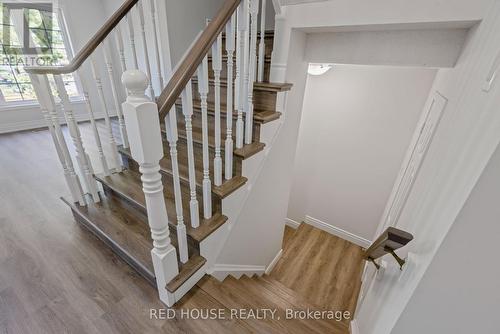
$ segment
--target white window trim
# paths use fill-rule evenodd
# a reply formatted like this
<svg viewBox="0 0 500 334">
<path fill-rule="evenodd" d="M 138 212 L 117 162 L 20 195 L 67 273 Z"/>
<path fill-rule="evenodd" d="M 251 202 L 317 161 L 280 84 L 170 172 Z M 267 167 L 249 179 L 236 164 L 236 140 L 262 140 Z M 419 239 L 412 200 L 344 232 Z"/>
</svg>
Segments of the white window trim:
<svg viewBox="0 0 500 334">
<path fill-rule="evenodd" d="M 57 16 L 58 22 L 60 26 L 64 44 L 67 53 L 68 59 L 74 59 L 74 51 L 72 43 L 69 35 L 67 21 L 66 23 L 65 17 L 61 8 L 59 7 L 55 7 L 54 10 Z M 0 112 L 4 111 L 19 110 L 27 108 L 39 107 L 40 106 L 37 100 L 32 100 L 14 101 L 6 102 L 3 98 L 1 91 L 0 94 Z M 77 88 L 79 94 L 78 96 L 70 97 L 71 104 L 80 104 L 85 101 L 83 91 L 83 87 L 77 71 L 72 74 L 75 80 L 75 84 Z M 56 106 L 60 104 L 56 102 Z"/>
</svg>

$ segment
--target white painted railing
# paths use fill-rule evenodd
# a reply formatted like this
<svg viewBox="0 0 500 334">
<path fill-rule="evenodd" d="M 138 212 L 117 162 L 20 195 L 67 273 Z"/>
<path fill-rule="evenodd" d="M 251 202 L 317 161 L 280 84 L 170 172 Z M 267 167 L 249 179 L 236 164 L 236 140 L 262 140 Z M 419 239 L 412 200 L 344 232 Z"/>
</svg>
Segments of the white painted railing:
<svg viewBox="0 0 500 334">
<path fill-rule="evenodd" d="M 193 229 L 199 228 L 204 221 L 212 218 L 212 188 L 221 186 L 235 176 L 233 151 L 253 142 L 253 81 L 263 79 L 265 51 L 265 0 L 242 0 L 217 37 L 211 48 L 211 55 L 206 55 L 197 66 L 196 78 L 197 90 L 193 96 L 193 82 L 189 81 L 180 95 L 182 105 L 174 106 L 163 121 L 159 119 L 160 110 L 155 100 L 158 96 L 151 79 L 154 74 L 161 90 L 166 89 L 162 74 L 155 0 L 147 0 L 152 20 L 147 20 L 141 2 L 127 12 L 125 19 L 117 24 L 109 39 L 103 41 L 87 60 L 91 70 L 94 88 L 87 82 L 82 82 L 84 99 L 95 141 L 95 148 L 85 147 L 61 73 L 28 69 L 43 113 L 55 145 L 73 201 L 82 206 L 101 200 L 94 174 L 94 163 L 106 176 L 123 171 L 120 150 L 129 148 L 132 156 L 139 166 L 153 243 L 152 256 L 160 297 L 170 306 L 175 298 L 165 288 L 166 284 L 178 274 L 177 251 L 181 264 L 189 261 L 187 223 Z M 171 173 L 175 206 L 177 249 L 171 245 L 162 179 L 162 173 Z M 75 168 L 57 116 L 57 105 L 49 85 L 52 78 L 66 119 L 81 178 Z M 171 163 L 171 171 L 161 171 L 159 161 L 164 158 L 164 142 L 162 138 L 161 121 L 165 122 L 166 140 Z M 201 143 L 193 138 L 193 122 L 198 119 L 192 98 L 199 99 L 201 120 Z M 178 147 L 187 147 L 187 152 L 181 152 L 187 159 L 188 176 L 180 175 Z M 189 201 L 189 217 L 184 217 L 182 193 Z M 197 148 L 201 146 L 203 166 L 197 171 Z M 105 127 L 99 128 L 96 114 L 103 115 Z M 97 160 L 92 162 L 86 151 L 98 152 Z M 138 59 L 137 38 L 141 39 L 142 59 Z M 259 42 L 258 20 L 259 7 L 262 11 Z M 123 87 L 114 86 L 118 76 L 122 77 Z M 111 111 L 115 112 L 118 132 L 114 132 L 114 122 Z M 200 212 L 198 195 L 199 191 L 204 209 Z M 196 174 L 203 175 L 200 186 L 197 182 Z M 228 69 L 226 78 L 220 78 L 224 69 Z M 209 169 L 213 156 L 213 172 Z M 149 39 L 146 31 L 153 31 Z M 123 101 L 124 91 L 128 97 Z M 153 45 L 147 46 L 152 39 Z M 144 66 L 141 72 L 139 64 Z"/>
</svg>

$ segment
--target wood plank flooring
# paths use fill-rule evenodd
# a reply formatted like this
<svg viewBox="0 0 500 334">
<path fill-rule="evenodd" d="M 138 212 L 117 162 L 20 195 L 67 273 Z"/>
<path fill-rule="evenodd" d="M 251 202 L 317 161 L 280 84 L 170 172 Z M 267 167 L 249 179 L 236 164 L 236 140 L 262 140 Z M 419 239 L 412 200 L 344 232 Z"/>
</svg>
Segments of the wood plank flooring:
<svg viewBox="0 0 500 334">
<path fill-rule="evenodd" d="M 303 242 L 302 251 L 314 254 L 327 276 L 321 276 L 321 282 L 330 283 L 326 294 L 340 293 L 342 300 L 349 300 L 353 293 L 342 293 L 344 283 L 354 275 L 345 261 L 330 253 L 330 261 L 323 260 L 328 252 L 342 251 L 341 255 L 356 258 L 358 252 L 342 242 L 331 241 L 314 231 L 308 231 L 305 236 L 288 231 L 289 236 L 284 257 L 272 277 L 233 279 L 221 283 L 207 277 L 176 305 L 176 318 L 172 320 L 150 320 L 150 310 L 165 308 L 159 300 L 155 289 L 92 234 L 75 222 L 70 210 L 59 198 L 69 193 L 48 131 L 39 131 L 0 135 L 0 333 L 233 333 L 323 333 L 346 334 L 348 329 L 344 324 L 336 322 L 267 321 L 234 319 L 218 320 L 197 320 L 185 319 L 180 316 L 180 309 L 221 309 L 228 314 L 230 308 L 250 306 L 254 308 L 269 306 L 277 308 L 318 306 L 303 299 L 297 291 L 304 291 L 298 283 L 297 274 L 317 270 L 300 257 L 290 270 L 285 268 L 285 262 L 301 249 L 297 243 Z M 81 131 L 85 141 L 93 145 L 89 124 L 84 124 Z M 312 274 L 304 280 L 306 286 L 312 282 Z M 317 251 L 312 250 L 319 243 L 327 243 Z M 319 296 L 322 288 L 317 288 L 313 294 Z M 236 295 L 242 302 L 235 304 Z M 309 241 L 310 236 L 317 241 Z"/>
<path fill-rule="evenodd" d="M 328 309 L 349 311 L 354 314 L 357 299 L 360 287 L 363 263 L 363 251 L 360 247 L 309 225 L 302 223 L 296 231 L 287 226 L 285 230 L 283 255 L 272 272 L 270 276 L 296 292 L 314 305 Z"/>
</svg>

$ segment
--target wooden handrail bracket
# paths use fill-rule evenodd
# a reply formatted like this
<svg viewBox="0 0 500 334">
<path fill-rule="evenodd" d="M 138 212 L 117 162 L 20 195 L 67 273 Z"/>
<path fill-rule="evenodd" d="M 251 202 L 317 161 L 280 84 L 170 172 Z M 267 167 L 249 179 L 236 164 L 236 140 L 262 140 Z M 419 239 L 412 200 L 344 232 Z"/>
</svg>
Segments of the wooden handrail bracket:
<svg viewBox="0 0 500 334">
<path fill-rule="evenodd" d="M 196 71 L 203 59 L 210 49 L 217 37 L 222 31 L 227 23 L 231 18 L 242 0 L 226 0 L 216 16 L 208 25 L 189 50 L 176 69 L 167 85 L 160 96 L 157 103 L 159 108 L 160 119 L 163 119 L 174 105 L 177 99 Z"/>
<path fill-rule="evenodd" d="M 71 61 L 68 65 L 62 66 L 39 66 L 25 67 L 25 69 L 28 73 L 39 74 L 53 74 L 55 75 L 72 73 L 79 69 L 84 62 L 88 59 L 97 48 L 136 4 L 140 0 L 126 0 L 123 4 L 105 23 Z"/>
<path fill-rule="evenodd" d="M 391 254 L 401 266 L 404 264 L 404 260 L 400 259 L 395 253 L 394 251 L 407 245 L 413 239 L 413 235 L 407 232 L 398 229 L 393 227 L 390 227 L 385 230 L 383 234 L 378 238 L 373 243 L 365 252 L 365 258 L 369 261 L 374 263 L 378 269 L 379 265 L 374 261 L 377 259 L 387 254 Z"/>
</svg>

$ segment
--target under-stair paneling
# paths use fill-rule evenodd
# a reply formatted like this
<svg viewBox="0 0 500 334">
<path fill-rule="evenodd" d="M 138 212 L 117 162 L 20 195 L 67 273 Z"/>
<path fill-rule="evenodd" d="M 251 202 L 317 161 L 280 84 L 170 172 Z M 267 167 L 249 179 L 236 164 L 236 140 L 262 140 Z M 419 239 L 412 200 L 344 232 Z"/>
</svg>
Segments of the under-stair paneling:
<svg viewBox="0 0 500 334">
<path fill-rule="evenodd" d="M 242 209 L 233 216 L 228 215 L 234 225 L 215 264 L 231 264 L 261 266 L 265 267 L 269 265 L 281 248 L 282 239 L 292 175 L 291 167 L 295 156 L 295 148 L 298 132 L 304 88 L 307 66 L 303 59 L 301 51 L 305 45 L 305 34 L 296 31 L 296 42 L 292 51 L 293 59 L 289 66 L 295 70 L 290 70 L 286 82 L 300 83 L 298 87 L 294 85 L 292 90 L 286 93 L 287 99 L 287 108 L 279 122 L 270 122 L 272 123 L 282 122 L 275 126 L 276 131 L 270 141 L 266 141 L 266 148 L 261 162 L 254 167 L 255 176 L 249 178 L 247 196 Z"/>
</svg>

